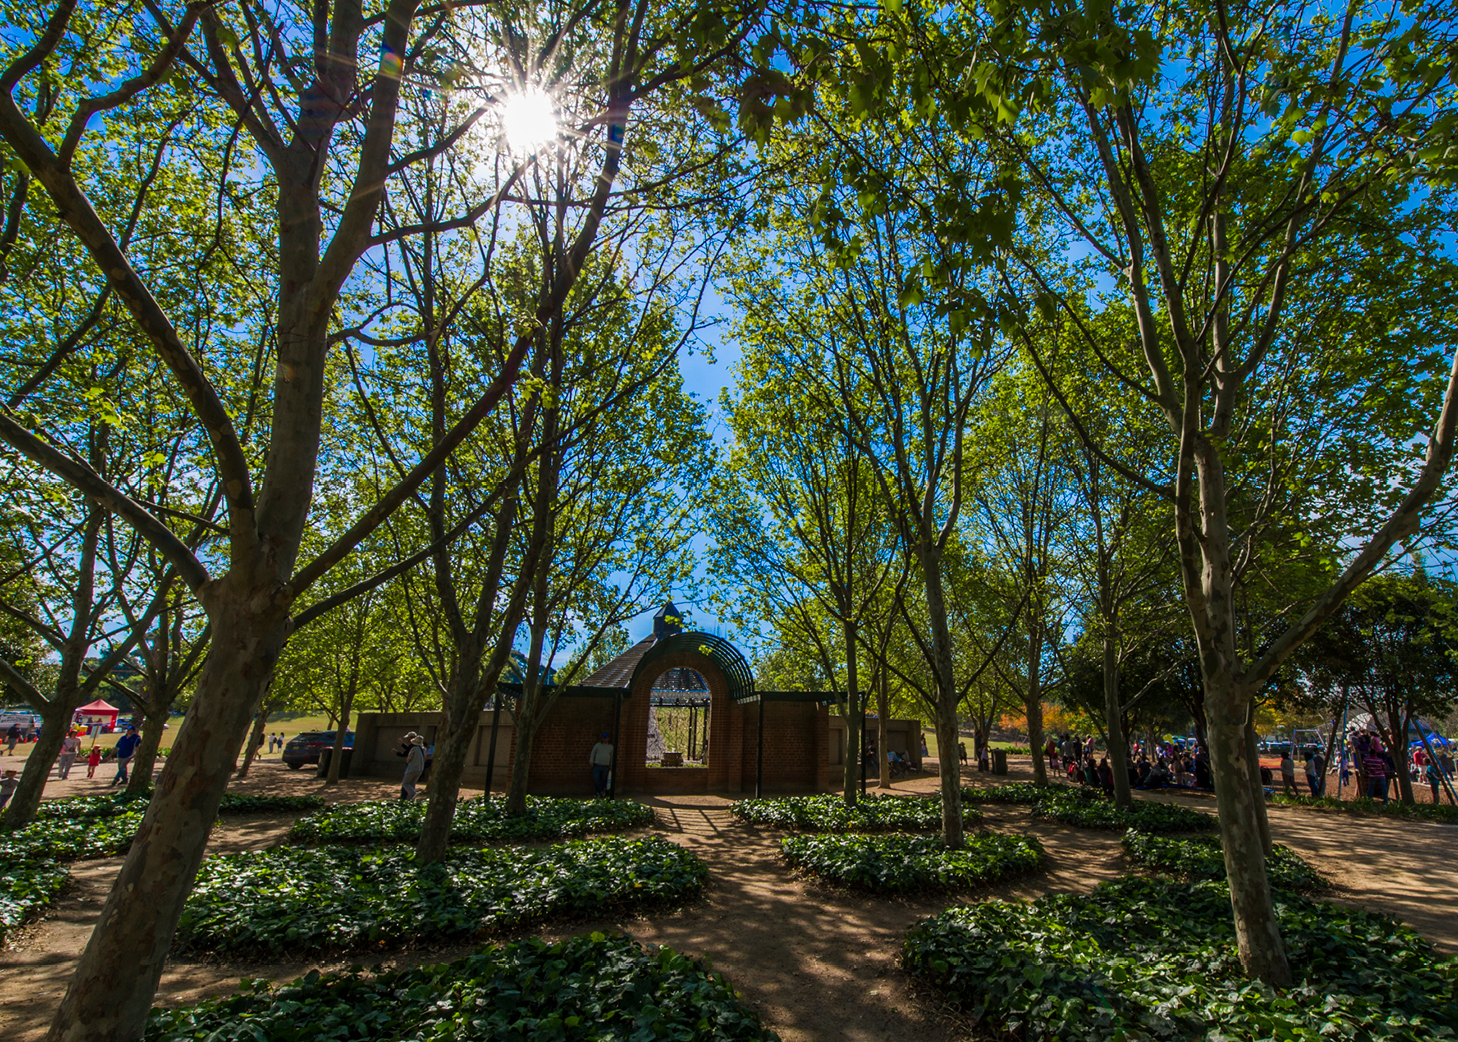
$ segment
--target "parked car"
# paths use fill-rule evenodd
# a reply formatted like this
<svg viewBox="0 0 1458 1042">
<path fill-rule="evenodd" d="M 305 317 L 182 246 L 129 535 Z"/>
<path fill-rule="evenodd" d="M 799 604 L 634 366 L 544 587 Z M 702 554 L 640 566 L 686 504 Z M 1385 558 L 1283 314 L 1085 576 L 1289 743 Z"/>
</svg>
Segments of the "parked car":
<svg viewBox="0 0 1458 1042">
<path fill-rule="evenodd" d="M 335 743 L 336 731 L 321 731 L 319 732 L 303 732 L 287 742 L 282 753 L 283 762 L 291 769 L 297 770 L 308 764 L 318 765 L 321 752 L 325 749 L 332 749 Z M 355 736 L 353 732 L 346 732 L 344 740 L 344 748 L 351 750 Z"/>
</svg>

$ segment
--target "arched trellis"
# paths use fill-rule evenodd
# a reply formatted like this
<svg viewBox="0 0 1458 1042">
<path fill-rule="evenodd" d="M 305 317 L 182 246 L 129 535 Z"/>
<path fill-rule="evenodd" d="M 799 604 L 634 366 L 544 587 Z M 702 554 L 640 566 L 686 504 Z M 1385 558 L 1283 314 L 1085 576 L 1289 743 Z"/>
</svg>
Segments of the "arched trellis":
<svg viewBox="0 0 1458 1042">
<path fill-rule="evenodd" d="M 657 662 L 667 656 L 682 653 L 695 653 L 709 659 L 724 675 L 728 688 L 728 694 L 733 702 L 747 702 L 755 700 L 755 687 L 753 673 L 749 663 L 734 645 L 720 637 L 700 632 L 677 633 L 656 642 L 638 661 L 628 685 L 629 691 L 635 687 L 639 678 Z"/>
</svg>

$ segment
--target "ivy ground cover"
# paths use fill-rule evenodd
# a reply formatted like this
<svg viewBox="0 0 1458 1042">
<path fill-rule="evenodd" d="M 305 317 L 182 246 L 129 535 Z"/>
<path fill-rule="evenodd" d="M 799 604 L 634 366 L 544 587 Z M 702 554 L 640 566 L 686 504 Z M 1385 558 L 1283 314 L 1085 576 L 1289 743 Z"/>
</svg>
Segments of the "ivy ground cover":
<svg viewBox="0 0 1458 1042">
<path fill-rule="evenodd" d="M 1220 839 L 1213 836 L 1178 838 L 1145 834 L 1132 829 L 1126 833 L 1121 842 L 1130 859 L 1143 866 L 1191 880 L 1222 880 L 1227 877 Z M 1281 889 L 1307 891 L 1325 888 L 1327 882 L 1296 853 L 1283 845 L 1275 844 L 1271 855 L 1267 860 L 1267 871 L 1272 885 Z"/>
<path fill-rule="evenodd" d="M 657 836 L 634 840 L 618 838 L 575 841 L 541 848 L 453 849 L 441 864 L 420 867 L 408 847 L 371 851 L 354 846 L 290 847 L 207 858 L 184 910 L 176 938 L 179 948 L 214 951 L 353 948 L 366 944 L 408 945 L 416 942 L 450 940 L 513 927 L 542 918 L 597 914 L 620 907 L 683 900 L 698 895 L 708 875 L 705 864 L 689 852 Z"/>
<path fill-rule="evenodd" d="M 1331 797 L 1292 796 L 1284 793 L 1275 793 L 1270 798 L 1270 802 L 1278 805 L 1291 806 L 1322 812 L 1391 817 L 1409 820 L 1427 820 L 1458 824 L 1458 808 L 1448 804 L 1422 803 L 1407 805 L 1395 800 L 1385 803 L 1365 797 L 1353 800 L 1341 800 Z"/>
<path fill-rule="evenodd" d="M 20 828 L 0 832 L 0 849 L 6 857 L 18 860 L 76 860 L 117 856 L 127 851 L 141 824 L 148 796 L 103 795 L 42 801 L 35 822 Z M 220 809 L 221 814 L 276 813 L 319 807 L 324 802 L 317 797 L 258 797 L 227 794 Z"/>
<path fill-rule="evenodd" d="M 948 850 L 937 836 L 873 835 L 805 835 L 789 837 L 782 842 L 782 852 L 790 863 L 830 882 L 880 893 L 957 890 L 988 884 L 1036 870 L 1041 864 L 1045 853 L 1036 839 L 989 833 L 967 834 L 963 850 Z"/>
<path fill-rule="evenodd" d="M 87 796 L 74 796 L 42 801 L 36 812 L 36 820 L 88 820 L 108 818 L 143 810 L 150 799 L 150 793 L 132 794 L 118 792 Z M 220 815 L 240 815 L 256 813 L 284 813 L 314 810 L 324 806 L 326 801 L 315 795 L 291 796 L 261 796 L 225 793 L 219 808 Z"/>
<path fill-rule="evenodd" d="M 731 814 L 748 823 L 802 831 L 825 832 L 874 832 L 935 830 L 941 828 L 941 802 L 939 797 L 920 797 L 868 794 L 860 796 L 855 807 L 846 807 L 841 796 L 833 794 L 741 800 L 732 805 Z M 963 824 L 974 825 L 981 821 L 981 814 L 973 807 L 963 806 Z"/>
<path fill-rule="evenodd" d="M 1130 808 L 1120 808 L 1098 789 L 1056 785 L 1040 788 L 1028 783 L 1011 783 L 1004 785 L 962 790 L 964 800 L 976 803 L 1014 803 L 1031 805 L 1033 816 L 1072 826 L 1115 831 L 1133 828 L 1145 833 L 1191 832 L 1212 831 L 1217 827 L 1217 818 L 1185 806 L 1136 799 Z"/>
<path fill-rule="evenodd" d="M 271 1042 L 313 1042 L 320 1039 L 360 1042 L 388 1039 L 462 1042 L 484 1040 L 542 1040 L 546 1042 L 633 1042 L 650 1039 L 726 1042 L 778 1042 L 739 1001 L 733 989 L 709 965 L 663 948 L 645 949 L 627 937 L 595 934 L 549 945 L 536 938 L 486 950 L 446 964 L 368 976 L 360 972 L 322 975 L 316 971 L 277 989 L 262 981 L 249 982 L 239 995 L 177 1009 L 152 1011 L 145 1042 L 210 1042 L 227 1039 L 265 1039 Z"/>
<path fill-rule="evenodd" d="M 656 818 L 653 809 L 630 800 L 590 800 L 586 799 L 528 797 L 526 815 L 507 815 L 505 797 L 482 797 L 459 802 L 450 835 L 454 842 L 470 842 L 551 840 L 651 825 Z M 334 805 L 298 820 L 293 827 L 292 837 L 303 842 L 411 842 L 419 837 L 426 813 L 426 801 L 383 800 Z"/>
<path fill-rule="evenodd" d="M 1281 992 L 1245 978 L 1238 961 L 1227 890 L 1223 882 L 1184 883 L 1132 878 L 1101 885 L 1089 895 L 1051 895 L 1029 903 L 992 901 L 955 908 L 921 922 L 908 933 L 903 950 L 903 967 L 975 1017 L 982 1031 L 1021 1038 L 1092 1042 L 1115 1039 L 1324 1042 L 1335 1037 L 1426 1042 L 1458 1033 L 1458 960 L 1439 957 L 1428 943 L 1396 920 L 1278 892 L 1277 914 L 1297 984 Z"/>
<path fill-rule="evenodd" d="M 15 927 L 20 925 L 41 909 L 49 904 L 65 885 L 68 879 L 68 871 L 64 865 L 51 860 L 19 859 L 7 854 L 0 853 L 0 942 Z"/>
<path fill-rule="evenodd" d="M 138 809 L 120 812 L 104 817 L 50 817 L 19 828 L 0 832 L 0 849 L 6 857 L 16 860 L 57 860 L 64 861 L 107 857 L 124 853 L 130 846 L 142 821 L 144 804 L 139 804 Z"/>
</svg>

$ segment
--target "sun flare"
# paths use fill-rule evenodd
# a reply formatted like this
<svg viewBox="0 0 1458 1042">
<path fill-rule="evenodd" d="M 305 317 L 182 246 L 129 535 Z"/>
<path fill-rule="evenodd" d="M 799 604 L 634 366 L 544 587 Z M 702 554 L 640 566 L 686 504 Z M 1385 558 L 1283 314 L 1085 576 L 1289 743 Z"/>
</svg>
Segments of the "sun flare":
<svg viewBox="0 0 1458 1042">
<path fill-rule="evenodd" d="M 509 147 L 515 151 L 528 152 L 554 139 L 558 132 L 558 127 L 553 99 L 546 92 L 533 88 L 505 99 L 502 105 L 500 115 L 502 131 Z"/>
</svg>

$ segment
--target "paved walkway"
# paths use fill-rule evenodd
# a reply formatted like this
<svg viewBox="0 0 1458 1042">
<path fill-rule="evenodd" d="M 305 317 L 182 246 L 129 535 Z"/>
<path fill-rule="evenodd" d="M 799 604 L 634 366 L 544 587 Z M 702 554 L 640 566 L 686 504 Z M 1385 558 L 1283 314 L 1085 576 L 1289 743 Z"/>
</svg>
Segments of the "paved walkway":
<svg viewBox="0 0 1458 1042">
<path fill-rule="evenodd" d="M 703 899 L 683 908 L 554 925 L 540 932 L 550 937 L 600 930 L 624 930 L 638 939 L 710 959 L 786 1042 L 911 1038 L 921 1042 L 946 1042 L 966 1036 L 966 1023 L 946 1013 L 931 996 L 915 995 L 897 962 L 905 929 L 953 902 L 945 897 L 884 899 L 838 890 L 795 875 L 778 856 L 780 833 L 746 825 L 729 815 L 730 800 L 709 795 L 647 799 L 659 814 L 658 832 L 692 850 L 708 864 L 711 877 Z M 1447 951 L 1458 952 L 1458 828 L 1422 823 L 1315 813 L 1291 808 L 1271 808 L 1273 832 L 1339 886 L 1330 899 L 1397 915 Z M 76 884 L 40 923 L 18 933 L 17 943 L 0 958 L 0 1021 L 5 1042 L 40 1039 L 114 879 L 119 859 L 75 864 Z M 987 828 L 1039 837 L 1050 855 L 1045 870 L 1024 880 L 968 895 L 968 899 L 1027 898 L 1058 891 L 1083 891 L 1132 871 L 1114 834 L 1033 821 L 1024 806 L 984 806 Z M 157 998 L 168 1005 L 233 991 L 240 976 L 287 980 L 316 967 L 327 970 L 375 960 L 355 954 L 340 960 L 171 960 Z M 267 848 L 283 839 L 292 816 L 224 819 L 213 836 L 212 851 Z M 464 944 L 412 951 L 382 950 L 380 959 L 395 965 L 449 960 L 473 948 Z M 385 785 L 364 782 L 341 785 L 340 797 L 353 799 L 384 795 Z M 265 769 L 241 791 L 283 791 Z M 896 792 L 928 792 L 936 786 L 934 777 L 898 782 Z M 1213 811 L 1213 799 L 1191 794 L 1159 796 Z M 323 785 L 297 786 L 297 778 L 283 778 L 290 791 L 313 791 Z"/>
</svg>

